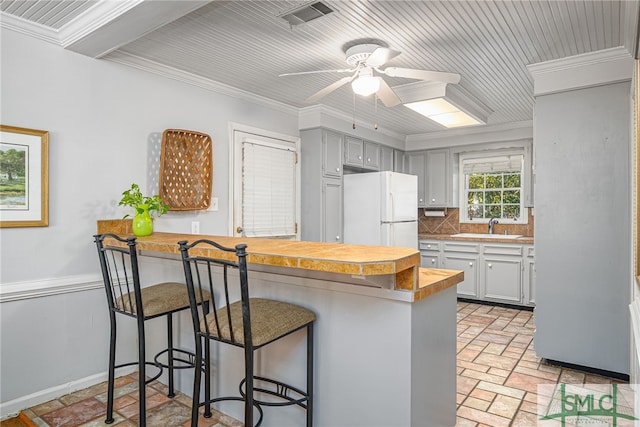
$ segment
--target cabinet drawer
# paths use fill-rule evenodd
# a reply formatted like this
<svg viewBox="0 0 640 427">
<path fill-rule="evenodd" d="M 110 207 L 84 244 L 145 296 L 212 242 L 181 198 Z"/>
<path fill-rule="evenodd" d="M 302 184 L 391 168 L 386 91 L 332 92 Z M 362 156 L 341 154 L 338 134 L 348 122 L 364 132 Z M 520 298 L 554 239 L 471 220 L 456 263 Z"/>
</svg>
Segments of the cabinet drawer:
<svg viewBox="0 0 640 427">
<path fill-rule="evenodd" d="M 441 248 L 441 242 L 433 241 L 419 241 L 419 250 L 422 251 L 437 251 L 439 252 Z"/>
<path fill-rule="evenodd" d="M 438 254 L 421 254 L 421 267 L 430 268 L 438 268 L 440 267 L 439 256 Z"/>
<path fill-rule="evenodd" d="M 519 245 L 500 245 L 484 244 L 484 254 L 509 255 L 518 256 L 522 256 L 523 251 L 523 247 Z"/>
<path fill-rule="evenodd" d="M 479 243 L 457 242 L 444 242 L 444 252 L 456 252 L 475 253 L 479 253 Z"/>
</svg>

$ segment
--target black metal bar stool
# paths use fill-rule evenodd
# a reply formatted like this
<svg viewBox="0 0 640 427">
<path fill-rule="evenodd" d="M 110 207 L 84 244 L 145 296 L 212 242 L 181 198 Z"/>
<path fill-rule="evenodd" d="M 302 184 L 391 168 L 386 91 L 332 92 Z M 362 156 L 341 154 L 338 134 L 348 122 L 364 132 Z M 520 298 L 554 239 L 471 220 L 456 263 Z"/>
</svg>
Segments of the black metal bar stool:
<svg viewBox="0 0 640 427">
<path fill-rule="evenodd" d="M 212 340 L 244 348 L 245 377 L 239 383 L 239 396 L 207 398 L 201 404 L 199 395 L 201 378 L 200 370 L 195 372 L 191 427 L 197 426 L 199 406 L 227 400 L 244 400 L 244 424 L 248 427 L 254 426 L 254 407 L 258 410 L 259 416 L 255 425 L 259 426 L 263 419 L 263 406 L 279 406 L 298 405 L 306 410 L 306 426 L 311 427 L 313 418 L 313 328 L 316 317 L 315 313 L 301 306 L 275 300 L 249 297 L 246 244 L 240 244 L 233 248 L 226 248 L 213 241 L 202 239 L 189 244 L 186 240 L 179 242 L 191 307 L 196 345 L 196 364 L 200 363 L 202 356 L 202 343 Z M 307 353 L 306 391 L 273 379 L 254 375 L 254 352 L 264 346 L 306 327 Z M 197 303 L 204 300 L 207 296 L 211 298 L 211 313 L 202 312 Z M 239 283 L 229 278 L 229 270 L 238 275 Z M 232 302 L 229 295 L 240 293 L 240 300 Z M 214 292 L 215 284 L 220 287 L 216 291 L 220 295 L 217 299 Z M 207 375 L 205 385 L 211 381 Z M 190 249 L 194 255 L 189 255 Z M 203 294 L 208 289 L 208 295 Z"/>
<path fill-rule="evenodd" d="M 185 283 L 165 282 L 141 288 L 140 283 L 135 237 L 123 238 L 111 233 L 106 233 L 101 235 L 93 235 L 97 248 L 108 302 L 110 321 L 110 345 L 108 375 L 107 409 L 105 423 L 109 424 L 113 422 L 113 409 L 115 369 L 138 364 L 139 410 L 139 426 L 146 426 L 146 385 L 160 377 L 164 369 L 168 369 L 168 397 L 174 397 L 174 370 L 198 367 L 195 372 L 205 371 L 208 376 L 209 369 L 209 347 L 205 346 L 206 358 L 195 361 L 195 353 L 173 347 L 173 328 L 172 317 L 173 313 L 190 308 L 188 291 Z M 116 314 L 122 314 L 136 319 L 138 332 L 138 361 L 115 365 L 116 347 Z M 167 319 L 167 348 L 156 354 L 152 362 L 146 362 L 145 343 L 145 329 L 144 322 L 165 315 Z M 203 306 L 203 311 L 208 312 L 208 291 L 202 291 L 196 304 Z M 152 365 L 159 370 L 151 379 L 146 379 L 146 365 Z M 205 416 L 211 416 L 210 405 L 205 408 Z M 205 383 L 205 395 L 210 396 L 210 388 Z M 167 362 L 160 361 L 166 356 Z"/>
</svg>

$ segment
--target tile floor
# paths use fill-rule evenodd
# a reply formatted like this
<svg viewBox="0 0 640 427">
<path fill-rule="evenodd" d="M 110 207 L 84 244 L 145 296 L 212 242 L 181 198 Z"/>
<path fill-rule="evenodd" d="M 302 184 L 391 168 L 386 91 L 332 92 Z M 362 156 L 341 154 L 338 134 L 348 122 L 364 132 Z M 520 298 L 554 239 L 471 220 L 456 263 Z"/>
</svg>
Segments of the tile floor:
<svg viewBox="0 0 640 427">
<path fill-rule="evenodd" d="M 539 383 L 608 384 L 621 381 L 610 378 L 545 364 L 535 354 L 533 347 L 533 313 L 529 311 L 463 302 L 458 302 L 457 413 L 457 427 L 536 426 L 537 387 Z M 106 383 L 102 383 L 26 410 L 26 414 L 39 426 L 48 427 L 103 426 L 106 407 Z M 191 400 L 181 393 L 173 399 L 166 397 L 166 386 L 155 381 L 147 388 L 147 423 L 148 427 L 188 426 Z M 138 421 L 137 384 L 136 375 L 118 378 L 115 403 L 116 418 L 114 424 L 120 427 L 136 426 Z M 232 427 L 242 426 L 240 422 L 219 412 L 209 419 L 201 417 L 199 426 Z"/>
</svg>

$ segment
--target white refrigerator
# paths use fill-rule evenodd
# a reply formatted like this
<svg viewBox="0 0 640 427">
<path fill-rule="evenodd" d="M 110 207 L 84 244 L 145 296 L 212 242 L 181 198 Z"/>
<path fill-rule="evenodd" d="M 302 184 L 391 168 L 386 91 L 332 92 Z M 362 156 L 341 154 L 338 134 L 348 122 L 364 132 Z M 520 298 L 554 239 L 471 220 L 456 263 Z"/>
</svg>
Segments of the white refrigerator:
<svg viewBox="0 0 640 427">
<path fill-rule="evenodd" d="M 386 246 L 396 246 L 413 248 L 417 249 L 418 245 L 417 206 L 417 176 L 391 172 L 375 172 L 343 175 L 344 213 L 344 243 Z"/>
</svg>

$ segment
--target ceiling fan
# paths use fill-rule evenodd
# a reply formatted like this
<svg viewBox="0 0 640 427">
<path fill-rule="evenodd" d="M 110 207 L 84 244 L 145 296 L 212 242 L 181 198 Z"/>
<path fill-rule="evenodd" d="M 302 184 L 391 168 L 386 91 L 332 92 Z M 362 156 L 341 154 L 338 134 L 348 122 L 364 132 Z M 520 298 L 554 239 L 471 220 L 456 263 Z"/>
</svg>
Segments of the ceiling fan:
<svg viewBox="0 0 640 427">
<path fill-rule="evenodd" d="M 345 53 L 347 63 L 353 67 L 346 69 L 324 70 L 280 74 L 284 76 L 324 73 L 351 73 L 351 75 L 341 79 L 315 93 L 305 100 L 306 103 L 313 103 L 351 81 L 353 90 L 356 94 L 367 96 L 375 93 L 385 106 L 392 107 L 402 103 L 400 99 L 383 78 L 374 74 L 412 79 L 457 84 L 460 80 L 460 74 L 394 67 L 378 68 L 401 53 L 375 43 L 363 43 L 350 46 Z"/>
</svg>

